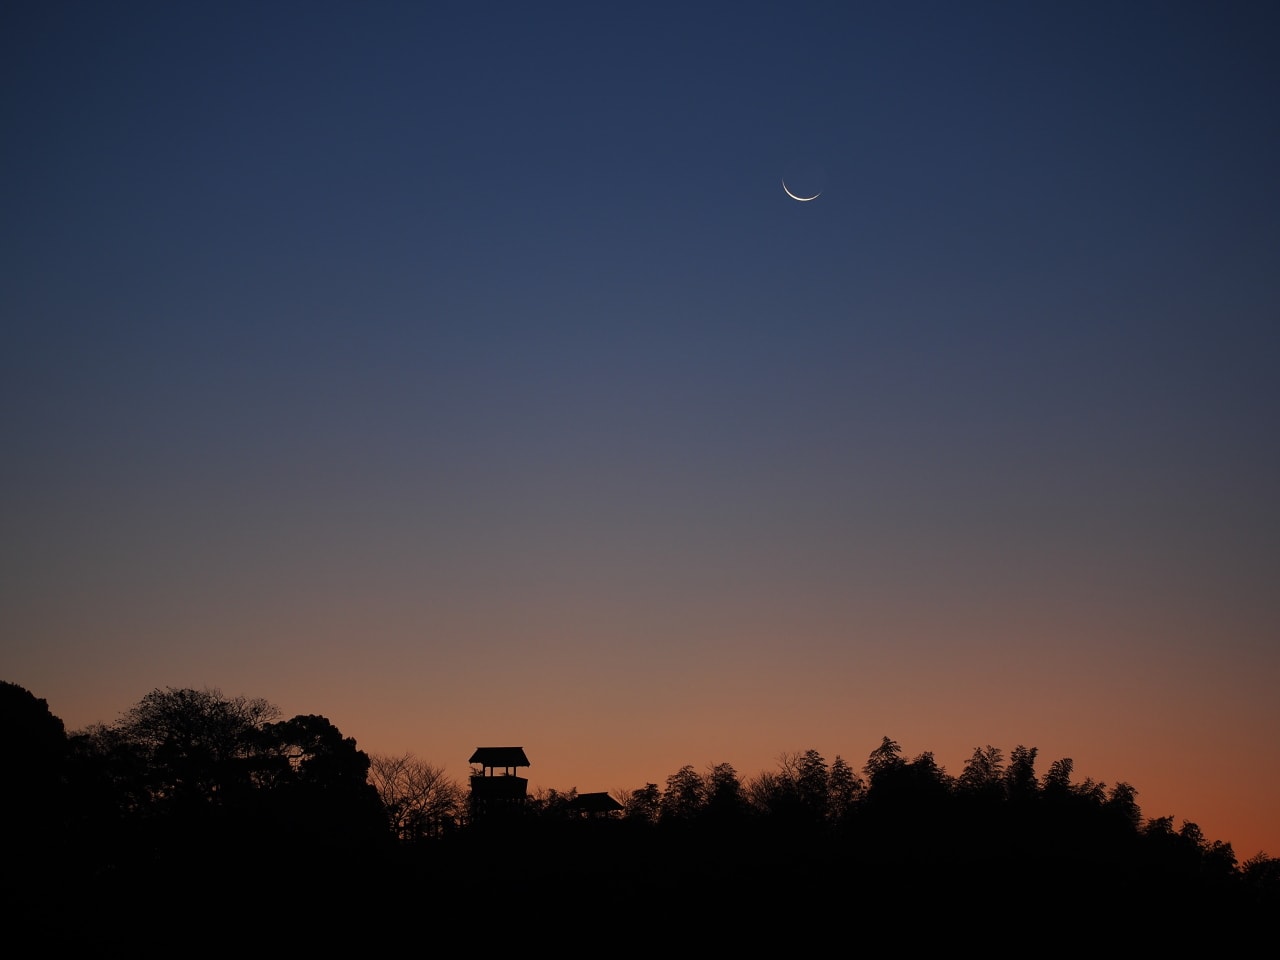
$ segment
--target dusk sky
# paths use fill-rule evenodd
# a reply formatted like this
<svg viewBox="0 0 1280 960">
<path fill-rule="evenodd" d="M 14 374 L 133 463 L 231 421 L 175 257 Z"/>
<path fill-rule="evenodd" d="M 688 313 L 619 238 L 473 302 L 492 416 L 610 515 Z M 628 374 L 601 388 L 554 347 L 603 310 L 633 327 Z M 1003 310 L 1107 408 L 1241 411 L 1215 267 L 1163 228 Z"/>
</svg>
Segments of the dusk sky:
<svg viewBox="0 0 1280 960">
<path fill-rule="evenodd" d="M 1145 815 L 1191 819 L 1241 857 L 1280 850 L 1280 7 L 1271 2 L 673 4 L 40 2 L 7 2 L 0 13 L 0 643 L 0 678 L 27 687 L 72 729 L 114 720 L 154 687 L 211 687 L 326 716 L 370 753 L 414 752 L 461 779 L 477 745 L 524 745 L 532 786 L 614 791 L 725 761 L 747 778 L 808 747 L 859 766 L 885 734 L 958 774 L 975 746 L 1038 746 L 1038 771 L 1069 755 L 1077 778 L 1133 782 Z"/>
</svg>

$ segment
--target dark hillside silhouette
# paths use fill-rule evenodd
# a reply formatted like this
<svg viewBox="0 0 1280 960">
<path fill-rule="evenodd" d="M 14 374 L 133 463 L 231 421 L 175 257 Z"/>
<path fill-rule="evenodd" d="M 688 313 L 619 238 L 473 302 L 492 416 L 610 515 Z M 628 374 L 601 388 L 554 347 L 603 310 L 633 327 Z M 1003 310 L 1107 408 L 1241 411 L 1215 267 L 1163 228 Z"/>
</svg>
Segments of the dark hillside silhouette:
<svg viewBox="0 0 1280 960">
<path fill-rule="evenodd" d="M 1225 944 L 1272 919 L 1280 907 L 1280 861 L 1260 853 L 1240 865 L 1229 843 L 1207 840 L 1194 822 L 1143 818 L 1133 786 L 1073 780 L 1073 762 L 1059 758 L 1040 774 L 1035 747 L 977 747 L 958 775 L 949 774 L 927 750 L 911 758 L 888 736 L 869 752 L 859 773 L 839 755 L 829 763 L 816 749 L 784 755 L 777 768 L 743 780 L 732 765 L 683 766 L 664 781 L 619 793 L 511 789 L 527 759 L 521 748 L 482 748 L 473 755 L 472 802 L 441 770 L 408 757 L 371 759 L 324 717 L 312 714 L 281 721 L 269 702 L 187 689 L 154 690 L 117 722 L 66 736 L 46 705 L 18 686 L 0 686 L 5 729 L 26 771 L 6 793 L 6 849 L 28 851 L 9 860 L 4 892 L 17 910 L 66 943 L 126 948 L 178 931 L 201 931 L 234 944 L 361 946 L 388 916 L 412 915 L 466 925 L 498 915 L 521 928 L 537 929 L 565 912 L 668 937 L 716 929 L 719 945 L 753 946 L 756 925 L 786 918 L 823 918 L 814 940 L 835 946 L 873 929 L 940 945 L 977 916 L 1004 936 L 1040 936 L 1053 927 L 1119 944 Z M 494 805 L 475 804 L 475 782 L 507 783 Z"/>
</svg>

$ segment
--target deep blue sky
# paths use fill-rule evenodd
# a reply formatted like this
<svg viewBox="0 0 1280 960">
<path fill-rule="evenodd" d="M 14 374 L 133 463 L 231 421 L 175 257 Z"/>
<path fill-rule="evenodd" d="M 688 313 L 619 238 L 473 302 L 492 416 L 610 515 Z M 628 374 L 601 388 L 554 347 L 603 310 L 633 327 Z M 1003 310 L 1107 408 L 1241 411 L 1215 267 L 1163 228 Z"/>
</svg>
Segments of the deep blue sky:
<svg viewBox="0 0 1280 960">
<path fill-rule="evenodd" d="M 957 769 L 973 745 L 1026 741 L 1075 758 L 1081 775 L 1132 779 L 1162 814 L 1198 818 L 1208 834 L 1280 855 L 1274 824 L 1280 630 L 1280 387 L 1280 14 L 1272 3 L 528 5 L 8 3 L 0 17 L 0 276 L 3 529 L 0 674 L 42 696 L 72 727 L 111 719 L 157 685 L 212 685 L 330 716 L 369 750 L 411 750 L 453 767 L 482 743 L 524 742 L 546 786 L 604 789 L 658 781 L 684 763 L 734 762 L 747 774 L 808 745 L 858 760 L 887 733 Z M 1217 757 L 1195 786 L 1187 782 L 1187 750 Z M 822 197 L 800 205 L 781 192 L 781 177 Z"/>
</svg>

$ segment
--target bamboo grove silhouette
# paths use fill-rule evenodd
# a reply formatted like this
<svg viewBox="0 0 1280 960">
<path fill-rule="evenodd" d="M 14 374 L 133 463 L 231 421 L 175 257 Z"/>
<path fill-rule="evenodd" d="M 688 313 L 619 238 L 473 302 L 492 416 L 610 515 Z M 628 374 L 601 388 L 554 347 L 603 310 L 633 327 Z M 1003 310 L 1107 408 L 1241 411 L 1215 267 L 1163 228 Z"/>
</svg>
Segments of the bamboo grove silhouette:
<svg viewBox="0 0 1280 960">
<path fill-rule="evenodd" d="M 920 936 L 950 932 L 945 917 L 1026 931 L 1065 921 L 1074 931 L 1124 931 L 1148 944 L 1157 933 L 1186 946 L 1200 933 L 1222 937 L 1273 917 L 1280 906 L 1280 860 L 1260 853 L 1240 863 L 1229 843 L 1207 839 L 1195 822 L 1143 817 L 1133 785 L 1076 779 L 1071 759 L 1055 759 L 1041 775 L 1035 747 L 976 747 L 958 775 L 949 774 L 928 751 L 910 758 L 886 735 L 858 765 L 811 749 L 781 756 L 776 768 L 745 778 L 729 763 L 682 767 L 664 780 L 612 793 L 540 789 L 511 803 L 475 800 L 476 793 L 414 755 L 369 756 L 322 715 L 282 718 L 271 703 L 212 690 L 157 689 L 111 723 L 68 733 L 43 701 L 18 685 L 0 682 L 0 709 L 7 752 L 4 808 L 7 901 L 54 939 L 125 947 L 177 929 L 270 945 L 363 943 L 382 916 L 431 916 L 480 925 L 499 915 L 527 929 L 541 929 L 567 909 L 665 934 L 714 929 L 751 946 L 753 923 L 766 916 L 825 917 L 833 925 L 814 932 L 840 942 L 877 923 Z M 512 757 L 520 748 L 480 748 L 472 758 Z"/>
</svg>

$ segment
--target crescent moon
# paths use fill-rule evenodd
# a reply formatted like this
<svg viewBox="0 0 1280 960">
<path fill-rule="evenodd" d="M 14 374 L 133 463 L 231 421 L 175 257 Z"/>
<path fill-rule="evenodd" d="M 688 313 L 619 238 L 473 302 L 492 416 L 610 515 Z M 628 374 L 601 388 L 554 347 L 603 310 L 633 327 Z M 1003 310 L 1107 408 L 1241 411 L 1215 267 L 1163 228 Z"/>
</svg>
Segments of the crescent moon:
<svg viewBox="0 0 1280 960">
<path fill-rule="evenodd" d="M 782 180 L 782 186 L 786 194 L 794 200 L 802 202 L 808 202 L 817 199 L 821 194 L 821 192 L 817 193 L 810 197 L 804 197 L 798 196 L 790 191 L 785 182 L 785 180 Z"/>
</svg>

